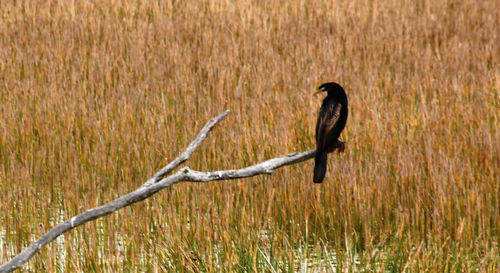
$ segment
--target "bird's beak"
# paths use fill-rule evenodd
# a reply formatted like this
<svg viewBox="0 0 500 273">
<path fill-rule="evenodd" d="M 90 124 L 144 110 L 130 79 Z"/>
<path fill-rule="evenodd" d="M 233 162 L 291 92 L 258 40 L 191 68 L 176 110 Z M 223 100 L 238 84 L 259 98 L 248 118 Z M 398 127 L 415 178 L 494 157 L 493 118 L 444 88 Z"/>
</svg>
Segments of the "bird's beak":
<svg viewBox="0 0 500 273">
<path fill-rule="evenodd" d="M 325 91 L 323 90 L 318 89 L 314 94 L 313 92 L 313 96 L 315 96 L 320 93 Z"/>
</svg>

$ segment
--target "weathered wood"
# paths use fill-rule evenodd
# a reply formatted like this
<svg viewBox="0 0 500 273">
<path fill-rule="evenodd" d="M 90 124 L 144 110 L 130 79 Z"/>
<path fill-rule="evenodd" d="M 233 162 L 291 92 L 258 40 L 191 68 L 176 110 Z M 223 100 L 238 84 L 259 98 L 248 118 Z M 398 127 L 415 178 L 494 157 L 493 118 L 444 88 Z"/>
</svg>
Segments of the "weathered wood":
<svg viewBox="0 0 500 273">
<path fill-rule="evenodd" d="M 215 125 L 227 116 L 229 109 L 223 113 L 207 122 L 198 135 L 190 144 L 182 154 L 159 171 L 139 188 L 135 191 L 118 198 L 104 205 L 86 211 L 59 224 L 41 237 L 19 254 L 6 263 L 0 266 L 0 273 L 6 272 L 10 272 L 22 266 L 44 246 L 66 232 L 89 221 L 102 217 L 132 204 L 143 200 L 153 195 L 162 189 L 183 181 L 196 182 L 207 182 L 217 180 L 225 180 L 243 178 L 264 174 L 272 174 L 275 169 L 288 165 L 295 164 L 312 158 L 315 154 L 315 150 L 289 154 L 240 169 L 209 172 L 201 172 L 192 170 L 187 167 L 181 169 L 172 175 L 166 176 L 181 164 L 187 160 L 191 155 L 200 145 Z"/>
</svg>

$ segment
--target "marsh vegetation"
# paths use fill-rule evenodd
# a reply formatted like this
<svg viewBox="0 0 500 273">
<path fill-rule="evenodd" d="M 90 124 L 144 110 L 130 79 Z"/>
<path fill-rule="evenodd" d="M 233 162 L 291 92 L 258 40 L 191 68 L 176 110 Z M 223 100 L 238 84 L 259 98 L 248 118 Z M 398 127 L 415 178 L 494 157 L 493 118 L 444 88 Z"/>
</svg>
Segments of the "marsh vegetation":
<svg viewBox="0 0 500 273">
<path fill-rule="evenodd" d="M 284 168 L 269 176 L 205 184 L 178 184 L 141 203 L 75 229 L 41 251 L 20 271 L 55 272 L 249 272 L 292 272 L 305 269 L 309 272 L 425 272 L 498 272 L 499 263 L 500 189 L 500 101 L 499 10 L 496 1 L 255 1 L 124 1 L 3 1 L 0 5 L 0 261 L 4 262 L 62 220 L 109 201 L 138 187 L 155 171 L 182 152 L 206 121 L 229 108 L 232 112 L 214 131 L 187 163 L 192 169 L 204 171 L 239 168 L 270 158 L 314 148 L 314 126 L 321 99 L 310 96 L 320 83 L 336 80 L 347 89 L 351 113 L 341 139 L 346 142 L 345 154 L 331 156 L 324 184 L 312 184 L 312 161 Z"/>
</svg>

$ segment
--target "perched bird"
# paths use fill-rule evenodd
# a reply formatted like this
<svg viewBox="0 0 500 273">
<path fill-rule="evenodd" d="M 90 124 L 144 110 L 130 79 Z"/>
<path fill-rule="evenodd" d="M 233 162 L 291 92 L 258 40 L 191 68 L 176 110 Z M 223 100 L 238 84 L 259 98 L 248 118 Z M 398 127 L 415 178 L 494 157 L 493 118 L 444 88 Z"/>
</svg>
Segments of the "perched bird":
<svg viewBox="0 0 500 273">
<path fill-rule="evenodd" d="M 327 154 L 338 148 L 338 153 L 343 152 L 345 148 L 345 144 L 338 139 L 346 123 L 348 115 L 348 101 L 344 90 L 339 84 L 332 82 L 320 85 L 315 95 L 321 92 L 327 92 L 327 96 L 323 101 L 318 116 L 316 128 L 316 151 L 313 182 L 317 183 L 321 183 L 325 176 L 327 165 Z"/>
</svg>

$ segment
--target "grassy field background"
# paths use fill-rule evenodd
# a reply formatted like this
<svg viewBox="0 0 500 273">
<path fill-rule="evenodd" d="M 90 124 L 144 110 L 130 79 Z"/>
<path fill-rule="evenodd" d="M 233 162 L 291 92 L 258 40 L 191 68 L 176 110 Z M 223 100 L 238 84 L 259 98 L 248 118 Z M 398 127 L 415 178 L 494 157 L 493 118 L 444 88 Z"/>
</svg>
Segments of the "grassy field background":
<svg viewBox="0 0 500 273">
<path fill-rule="evenodd" d="M 73 230 L 46 247 L 20 271 L 31 272 L 373 272 L 499 272 L 500 178 L 500 10 L 496 1 L 402 1 L 392 0 L 360 1 L 243 1 L 0 1 L 0 263 L 5 262 L 59 222 L 136 189 L 158 169 L 180 154 L 207 120 L 229 108 L 231 112 L 185 165 L 204 171 L 242 167 L 269 158 L 314 148 L 314 126 L 321 99 L 310 95 L 322 82 L 337 81 L 345 87 L 350 101 L 350 115 L 342 138 L 346 143 L 345 154 L 331 156 L 324 184 L 312 184 L 312 161 L 280 169 L 276 174 L 235 181 L 176 185 L 143 202 Z"/>
</svg>

